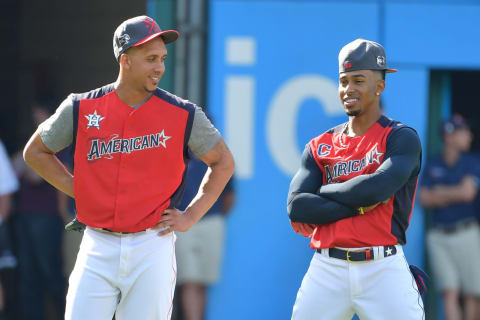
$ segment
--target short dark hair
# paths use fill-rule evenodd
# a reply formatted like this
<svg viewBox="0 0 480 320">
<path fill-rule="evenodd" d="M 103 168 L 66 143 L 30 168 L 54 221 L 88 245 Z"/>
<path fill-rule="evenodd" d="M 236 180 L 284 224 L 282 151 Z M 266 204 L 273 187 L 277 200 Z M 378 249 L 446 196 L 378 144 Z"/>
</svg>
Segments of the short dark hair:
<svg viewBox="0 0 480 320">
<path fill-rule="evenodd" d="M 379 72 L 381 74 L 382 80 L 385 80 L 386 78 L 386 70 L 379 70 L 376 72 Z"/>
</svg>

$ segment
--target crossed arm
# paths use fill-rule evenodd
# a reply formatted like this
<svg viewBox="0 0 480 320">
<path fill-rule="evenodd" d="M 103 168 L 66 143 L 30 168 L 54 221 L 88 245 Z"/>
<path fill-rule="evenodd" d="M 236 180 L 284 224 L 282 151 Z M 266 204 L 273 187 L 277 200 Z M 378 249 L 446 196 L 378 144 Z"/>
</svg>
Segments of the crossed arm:
<svg viewBox="0 0 480 320">
<path fill-rule="evenodd" d="M 307 145 L 303 153 L 300 168 L 291 181 L 287 203 L 287 211 L 292 222 L 300 222 L 314 224 L 325 224 L 356 215 L 356 210 L 353 208 L 319 195 L 318 191 L 322 184 L 322 173 L 315 161 L 311 152 L 309 145 Z"/>
<path fill-rule="evenodd" d="M 333 222 L 356 215 L 356 208 L 374 205 L 389 198 L 404 185 L 413 174 L 417 174 L 420 168 L 421 158 L 421 146 L 418 136 L 412 129 L 405 127 L 393 132 L 387 142 L 387 152 L 384 157 L 384 161 L 374 173 L 362 175 L 341 183 L 322 185 L 322 173 L 316 164 L 308 146 L 305 150 L 302 159 L 301 167 L 293 179 L 290 186 L 287 209 L 291 221 L 315 224 L 324 224 Z"/>
</svg>

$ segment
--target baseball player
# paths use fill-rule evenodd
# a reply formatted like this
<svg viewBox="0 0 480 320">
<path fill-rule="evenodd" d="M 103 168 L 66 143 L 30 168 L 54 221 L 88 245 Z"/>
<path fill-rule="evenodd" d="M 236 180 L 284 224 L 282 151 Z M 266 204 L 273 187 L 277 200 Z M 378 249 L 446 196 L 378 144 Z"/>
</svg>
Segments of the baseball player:
<svg viewBox="0 0 480 320">
<path fill-rule="evenodd" d="M 410 220 L 421 163 L 421 146 L 416 130 L 383 115 L 380 106 L 380 97 L 385 88 L 385 73 L 398 71 L 387 68 L 384 48 L 376 42 L 358 39 L 342 47 L 339 56 L 339 96 L 349 120 L 312 139 L 305 147 L 300 168 L 291 182 L 288 199 L 288 213 L 295 231 L 311 238 L 311 247 L 316 251 L 299 290 L 293 310 L 292 320 L 330 319 L 351 319 L 355 313 L 362 319 L 422 319 L 424 315 L 422 299 L 402 250 L 402 245 L 406 243 L 405 233 Z"/>
<path fill-rule="evenodd" d="M 130 319 L 170 319 L 175 281 L 176 264 L 174 251 L 175 231 L 186 231 L 199 220 L 219 196 L 233 172 L 234 162 L 231 154 L 220 135 L 199 107 L 157 87 L 165 69 L 164 62 L 167 56 L 166 44 L 175 41 L 179 35 L 175 30 L 162 31 L 154 20 L 145 15 L 126 20 L 116 29 L 113 39 L 114 54 L 121 68 L 116 82 L 86 93 L 70 95 L 50 118 L 40 125 L 27 144 L 24 151 L 24 160 L 45 179 L 57 188 L 75 199 L 78 220 L 87 226 L 82 241 L 75 266 L 70 276 L 66 304 L 65 319 L 98 319 L 111 320 L 114 315 L 117 320 Z M 182 194 L 189 149 L 209 167 L 196 196 L 183 213 L 175 208 Z M 55 153 L 72 143 L 74 147 L 74 170 L 72 176 L 57 159 Z"/>
</svg>

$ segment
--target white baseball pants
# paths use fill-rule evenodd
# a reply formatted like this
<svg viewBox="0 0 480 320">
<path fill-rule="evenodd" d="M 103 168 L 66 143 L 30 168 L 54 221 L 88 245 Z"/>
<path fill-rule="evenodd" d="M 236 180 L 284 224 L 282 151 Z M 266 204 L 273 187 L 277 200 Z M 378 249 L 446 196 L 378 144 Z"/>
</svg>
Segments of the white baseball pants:
<svg viewBox="0 0 480 320">
<path fill-rule="evenodd" d="M 139 233 L 123 235 L 110 234 L 86 228 L 74 268 L 70 276 L 65 315 L 65 320 L 112 320 L 114 313 L 116 320 L 134 320 L 141 319 L 169 320 L 172 312 L 172 303 L 176 278 L 175 241 L 175 234 L 171 233 L 164 236 L 157 236 L 158 230 L 150 230 Z"/>
<path fill-rule="evenodd" d="M 354 314 L 358 315 L 361 320 L 397 320 L 420 320 L 424 319 L 423 303 L 414 279 L 411 274 L 401 246 L 397 246 L 397 253 L 392 256 L 364 262 L 354 262 L 328 257 L 328 253 L 315 253 L 297 295 L 296 301 L 293 309 L 292 320 L 351 320 Z M 381 250 L 375 252 L 383 252 L 383 246 Z"/>
</svg>

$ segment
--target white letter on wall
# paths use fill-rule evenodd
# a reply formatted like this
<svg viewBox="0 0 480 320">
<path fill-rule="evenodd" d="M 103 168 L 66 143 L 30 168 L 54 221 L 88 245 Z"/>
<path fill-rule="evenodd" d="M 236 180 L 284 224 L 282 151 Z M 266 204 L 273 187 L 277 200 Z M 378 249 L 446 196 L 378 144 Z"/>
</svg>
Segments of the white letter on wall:
<svg viewBox="0 0 480 320">
<path fill-rule="evenodd" d="M 278 89 L 272 100 L 269 110 L 266 129 L 267 143 L 274 160 L 280 169 L 289 176 L 293 176 L 299 167 L 301 156 L 301 152 L 297 145 L 297 137 L 296 133 L 298 112 L 302 102 L 309 98 L 318 100 L 323 108 L 325 113 L 330 116 L 335 116 L 344 114 L 344 110 L 339 101 L 336 84 L 331 80 L 325 77 L 318 75 L 301 75 L 290 79 Z"/>
<path fill-rule="evenodd" d="M 252 76 L 240 75 L 226 77 L 225 83 L 225 137 L 231 149 L 236 161 L 236 177 L 246 179 L 253 177 L 254 172 L 254 150 L 255 110 L 254 106 L 255 98 L 255 80 Z M 254 37 L 240 37 L 227 37 L 225 44 L 225 63 L 230 66 L 241 67 L 252 67 L 256 62 L 256 43 Z"/>
<path fill-rule="evenodd" d="M 231 76 L 226 78 L 225 91 L 225 120 L 226 140 L 234 156 L 236 164 L 236 173 L 237 177 L 247 179 L 253 177 L 254 146 L 254 123 L 255 119 L 254 114 L 254 94 L 255 82 L 253 77 L 245 76 Z"/>
</svg>

